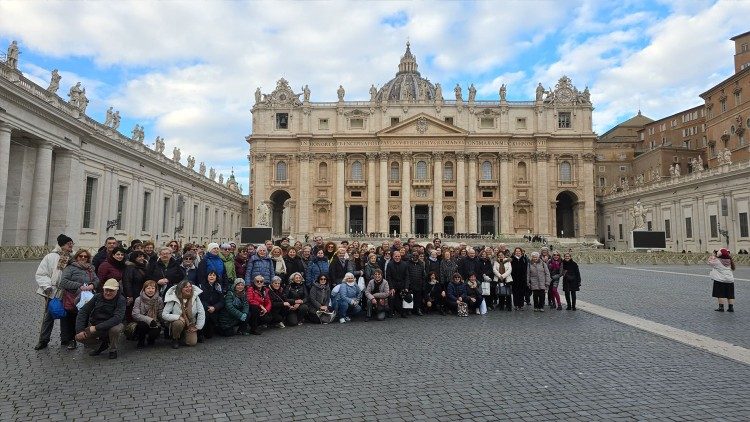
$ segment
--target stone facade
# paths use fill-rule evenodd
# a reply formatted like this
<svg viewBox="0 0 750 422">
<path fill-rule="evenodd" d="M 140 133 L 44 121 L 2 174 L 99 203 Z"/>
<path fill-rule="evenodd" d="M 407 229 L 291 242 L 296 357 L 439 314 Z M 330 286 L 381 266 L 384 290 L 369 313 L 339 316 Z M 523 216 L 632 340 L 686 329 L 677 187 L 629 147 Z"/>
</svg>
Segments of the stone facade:
<svg viewBox="0 0 750 422">
<path fill-rule="evenodd" d="M 443 98 L 444 88 L 423 78 L 417 70 L 417 62 L 408 45 L 396 77 L 379 88 L 371 87 L 369 101 L 345 101 L 345 89 L 339 86 L 337 102 L 311 102 L 308 87 L 296 94 L 283 78 L 269 94 L 256 90 L 252 134 L 246 138 L 250 146 L 251 195 L 249 205 L 254 215 L 270 207 L 274 234 L 306 234 L 343 235 L 351 233 L 422 235 L 470 233 L 491 234 L 533 234 L 585 238 L 595 238 L 595 214 L 593 172 L 595 135 L 591 123 L 592 106 L 588 90 L 578 91 L 567 77 L 562 77 L 554 89 L 538 88 L 535 101 L 506 101 L 505 85 L 500 89 L 498 101 L 476 101 L 476 90 L 471 84 L 466 98 L 458 85 L 453 90 L 453 100 Z"/>
<path fill-rule="evenodd" d="M 243 211 L 247 199 L 241 195 L 233 175 L 226 184 L 221 184 L 192 169 L 193 158 L 188 156 L 188 168 L 179 162 L 179 150 L 170 158 L 163 155 L 163 142 L 159 139 L 156 151 L 144 145 L 141 130 L 134 130 L 134 140 L 118 133 L 119 113 L 105 126 L 85 115 L 85 88 L 78 93 L 75 101 L 67 102 L 56 94 L 60 79 L 55 70 L 49 89 L 40 88 L 7 63 L 0 63 L 0 246 L 54 246 L 57 234 L 66 233 L 81 247 L 96 248 L 110 235 L 123 241 L 151 239 L 159 246 L 171 239 L 204 243 L 211 241 L 236 240 L 244 223 Z"/>
</svg>

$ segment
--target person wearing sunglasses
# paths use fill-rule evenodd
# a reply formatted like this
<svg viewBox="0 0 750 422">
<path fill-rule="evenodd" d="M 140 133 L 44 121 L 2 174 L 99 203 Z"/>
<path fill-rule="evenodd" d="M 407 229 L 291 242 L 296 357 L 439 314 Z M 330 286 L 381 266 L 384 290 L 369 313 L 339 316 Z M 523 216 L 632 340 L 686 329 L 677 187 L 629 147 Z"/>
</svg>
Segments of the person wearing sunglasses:
<svg viewBox="0 0 750 422">
<path fill-rule="evenodd" d="M 307 299 L 307 303 L 309 310 L 308 321 L 326 324 L 332 321 L 335 317 L 335 311 L 328 306 L 331 298 L 331 291 L 328 282 L 328 276 L 322 273 L 315 281 L 310 289 Z M 319 253 L 324 252 L 320 249 Z"/>
<path fill-rule="evenodd" d="M 65 290 L 68 295 L 76 296 L 82 291 L 94 291 L 99 284 L 99 280 L 91 263 L 91 255 L 86 249 L 79 249 L 73 256 L 71 261 L 62 272 L 59 287 Z M 66 308 L 66 316 L 60 320 L 61 334 L 67 343 L 67 349 L 72 350 L 76 349 L 77 343 L 74 339 L 75 333 L 75 325 L 78 309 L 74 306 L 71 308 Z"/>
<path fill-rule="evenodd" d="M 272 306 L 269 289 L 265 284 L 265 279 L 260 275 L 253 277 L 252 285 L 247 287 L 247 299 L 250 306 L 250 319 L 249 323 L 250 327 L 250 334 L 256 335 L 260 335 L 259 326 L 264 324 L 268 324 L 271 320 L 270 316 L 271 306 Z"/>
</svg>

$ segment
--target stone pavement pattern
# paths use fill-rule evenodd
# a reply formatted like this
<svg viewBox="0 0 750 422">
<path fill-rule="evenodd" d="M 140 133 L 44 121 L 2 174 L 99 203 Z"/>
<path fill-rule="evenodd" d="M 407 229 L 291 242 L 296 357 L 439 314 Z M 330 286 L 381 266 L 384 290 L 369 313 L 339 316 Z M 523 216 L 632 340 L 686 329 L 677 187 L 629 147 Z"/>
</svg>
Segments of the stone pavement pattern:
<svg viewBox="0 0 750 422">
<path fill-rule="evenodd" d="M 455 318 L 438 316 L 325 326 L 307 324 L 302 327 L 268 330 L 262 336 L 211 340 L 198 346 L 174 351 L 163 342 L 154 349 L 137 352 L 131 342 L 125 345 L 116 361 L 86 356 L 82 348 L 72 352 L 60 349 L 58 329 L 48 350 L 34 352 L 42 301 L 33 294 L 35 263 L 0 263 L 0 304 L 5 322 L 0 325 L 0 363 L 6 371 L 0 379 L 0 419 L 5 420 L 268 420 L 518 420 L 744 420 L 749 411 L 750 367 L 583 312 L 494 312 L 486 317 Z M 592 274 L 609 274 L 611 267 L 584 266 L 584 281 Z M 591 293 L 583 291 L 582 298 L 601 305 Z"/>
</svg>

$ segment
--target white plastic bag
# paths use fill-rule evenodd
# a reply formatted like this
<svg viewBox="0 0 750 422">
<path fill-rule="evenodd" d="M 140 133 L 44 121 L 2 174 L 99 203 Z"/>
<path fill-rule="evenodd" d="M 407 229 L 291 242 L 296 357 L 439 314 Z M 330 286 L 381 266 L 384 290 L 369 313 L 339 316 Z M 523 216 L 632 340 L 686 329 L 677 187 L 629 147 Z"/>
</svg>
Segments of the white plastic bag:
<svg viewBox="0 0 750 422">
<path fill-rule="evenodd" d="M 480 313 L 480 315 L 484 315 L 487 314 L 487 309 L 486 300 L 483 300 L 480 305 L 479 309 Z"/>
<path fill-rule="evenodd" d="M 366 287 L 365 281 L 363 276 L 360 276 L 357 283 L 359 288 L 361 292 L 364 292 Z"/>
<path fill-rule="evenodd" d="M 482 295 L 483 296 L 490 296 L 491 294 L 491 285 L 489 281 L 484 281 L 481 283 Z"/>
<path fill-rule="evenodd" d="M 79 300 L 76 305 L 79 311 L 87 302 L 93 298 L 94 294 L 90 291 L 81 291 Z"/>
</svg>

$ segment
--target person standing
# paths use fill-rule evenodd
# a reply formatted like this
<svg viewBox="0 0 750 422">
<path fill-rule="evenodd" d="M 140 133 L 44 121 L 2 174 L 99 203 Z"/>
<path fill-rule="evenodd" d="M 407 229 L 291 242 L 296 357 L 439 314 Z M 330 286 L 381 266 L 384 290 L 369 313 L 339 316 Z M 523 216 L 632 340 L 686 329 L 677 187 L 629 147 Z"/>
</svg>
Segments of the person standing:
<svg viewBox="0 0 750 422">
<path fill-rule="evenodd" d="M 391 294 L 391 311 L 393 315 L 398 311 L 402 318 L 407 318 L 407 313 L 404 311 L 401 294 L 409 292 L 409 271 L 406 263 L 401 260 L 401 251 L 394 251 L 392 260 L 388 265 L 386 271 L 386 280 L 388 280 Z"/>
<path fill-rule="evenodd" d="M 58 285 L 62 276 L 62 272 L 68 263 L 72 252 L 74 243 L 72 239 L 64 234 L 60 234 L 57 238 L 57 246 L 48 254 L 43 258 L 38 267 L 35 274 L 35 279 L 38 286 L 36 293 L 44 297 L 45 300 L 44 309 L 38 342 L 35 346 L 33 350 L 40 350 L 46 348 L 48 345 L 54 325 L 54 320 L 47 308 L 50 300 L 56 297 L 60 298 L 63 292 L 58 292 Z M 68 334 L 65 330 L 61 330 L 61 345 L 65 347 L 70 340 L 67 338 Z"/>
<path fill-rule="evenodd" d="M 735 264 L 728 249 L 722 248 L 720 251 L 716 252 L 708 259 L 708 263 L 712 268 L 709 274 L 713 282 L 712 296 L 718 299 L 718 307 L 715 311 L 724 312 L 724 302 L 728 304 L 727 312 L 734 312 L 734 301 L 735 297 L 733 272 L 735 269 Z"/>
<path fill-rule="evenodd" d="M 525 257 L 523 249 L 516 247 L 511 260 L 511 277 L 513 281 L 512 285 L 513 303 L 517 310 L 523 310 L 528 288 L 527 285 L 527 273 L 528 259 Z"/>
<path fill-rule="evenodd" d="M 534 300 L 534 311 L 544 312 L 544 303 L 545 293 L 550 284 L 551 280 L 549 269 L 546 263 L 541 260 L 539 252 L 534 251 L 531 255 L 531 259 L 528 265 L 527 274 L 527 280 L 528 288 L 532 291 Z"/>
<path fill-rule="evenodd" d="M 413 315 L 422 316 L 423 314 L 422 308 L 423 302 L 423 293 L 427 275 L 425 270 L 425 266 L 419 259 L 419 254 L 415 252 L 411 254 L 411 258 L 407 265 L 408 282 L 409 290 L 413 295 L 414 307 L 412 311 Z"/>
<path fill-rule="evenodd" d="M 112 237 L 108 237 L 105 241 L 105 246 L 100 247 L 97 253 L 92 260 L 92 263 L 97 273 L 100 265 L 105 262 L 114 249 L 120 245 L 116 238 Z"/>
<path fill-rule="evenodd" d="M 567 306 L 566 310 L 576 310 L 576 292 L 580 290 L 581 280 L 580 270 L 576 262 L 574 262 L 570 253 L 565 253 L 563 257 L 562 270 L 563 288 L 565 295 Z"/>
</svg>

